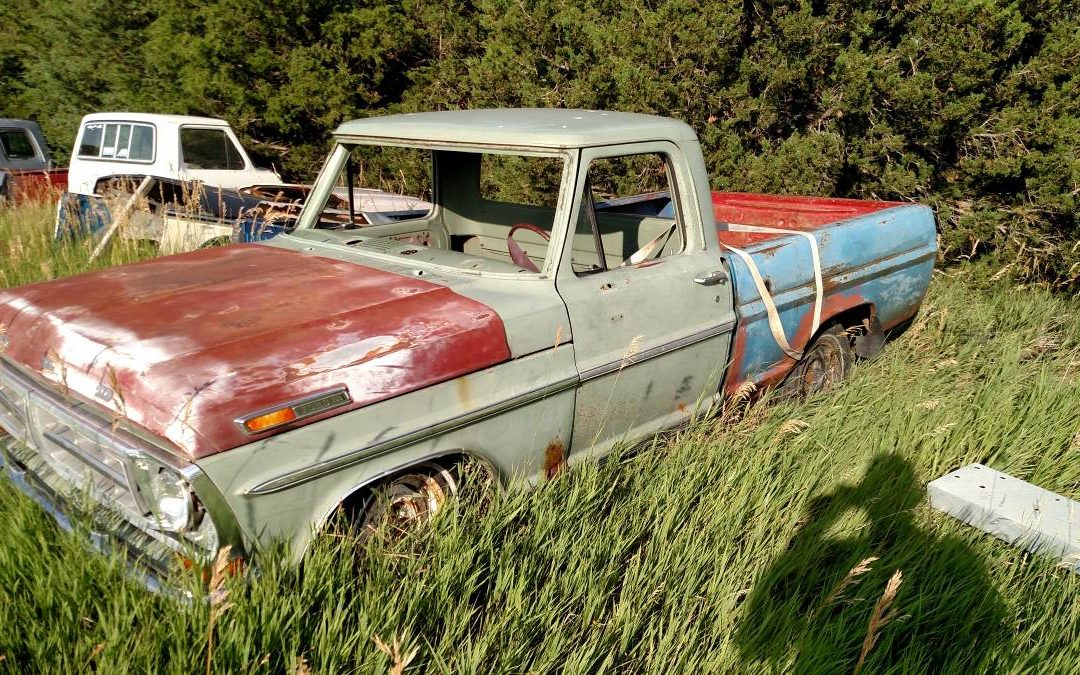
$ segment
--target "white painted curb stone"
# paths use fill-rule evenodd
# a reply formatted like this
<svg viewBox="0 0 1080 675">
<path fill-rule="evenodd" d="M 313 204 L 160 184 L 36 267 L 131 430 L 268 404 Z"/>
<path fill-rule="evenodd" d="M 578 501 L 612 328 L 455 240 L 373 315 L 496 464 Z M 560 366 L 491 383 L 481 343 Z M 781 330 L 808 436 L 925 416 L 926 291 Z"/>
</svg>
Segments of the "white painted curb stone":
<svg viewBox="0 0 1080 675">
<path fill-rule="evenodd" d="M 1029 551 L 1056 557 L 1072 571 L 1080 573 L 1080 503 L 980 464 L 969 464 L 927 484 L 931 507 L 945 513 L 1011 544 Z"/>
</svg>

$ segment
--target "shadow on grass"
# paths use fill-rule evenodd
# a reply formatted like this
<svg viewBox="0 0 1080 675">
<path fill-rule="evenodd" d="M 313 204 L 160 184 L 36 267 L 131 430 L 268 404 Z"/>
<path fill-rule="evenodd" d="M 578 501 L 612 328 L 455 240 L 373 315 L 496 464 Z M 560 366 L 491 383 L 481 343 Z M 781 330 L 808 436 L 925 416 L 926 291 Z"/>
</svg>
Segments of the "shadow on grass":
<svg viewBox="0 0 1080 675">
<path fill-rule="evenodd" d="M 859 659 L 874 607 L 892 573 L 901 569 L 904 578 L 893 604 L 894 618 L 878 630 L 878 641 L 872 648 L 865 673 L 887 670 L 929 672 L 974 671 L 987 655 L 988 646 L 1001 642 L 1000 629 L 1004 611 L 1000 596 L 990 580 L 981 557 L 959 538 L 936 536 L 915 524 L 912 511 L 923 501 L 924 492 L 909 463 L 894 454 L 878 454 L 859 483 L 843 485 L 813 500 L 789 546 L 760 578 L 747 601 L 736 638 L 744 659 L 772 662 L 773 667 L 798 672 L 850 672 Z M 853 536 L 834 535 L 842 520 L 860 512 L 867 518 Z M 853 575 L 849 572 L 872 556 L 868 571 Z"/>
</svg>

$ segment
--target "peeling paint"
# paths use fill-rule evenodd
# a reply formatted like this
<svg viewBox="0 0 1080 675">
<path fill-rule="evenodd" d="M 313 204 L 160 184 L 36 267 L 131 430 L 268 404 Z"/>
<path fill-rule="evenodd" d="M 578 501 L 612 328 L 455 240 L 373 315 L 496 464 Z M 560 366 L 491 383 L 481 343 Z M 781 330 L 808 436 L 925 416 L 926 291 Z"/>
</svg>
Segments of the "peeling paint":
<svg viewBox="0 0 1080 675">
<path fill-rule="evenodd" d="M 171 442 L 191 457 L 200 457 L 252 442 L 232 421 L 246 414 L 332 386 L 347 385 L 356 408 L 501 363 L 510 357 L 503 322 L 493 309 L 437 284 L 369 267 L 258 245 L 241 245 L 187 253 L 97 273 L 26 286 L 0 294 L 0 321 L 9 326 L 11 344 L 4 356 L 40 373 L 42 357 L 52 353 L 51 380 L 92 401 L 109 367 L 115 372 L 116 390 L 123 389 L 129 421 Z M 229 309 L 228 322 L 220 316 L 222 306 Z"/>
</svg>

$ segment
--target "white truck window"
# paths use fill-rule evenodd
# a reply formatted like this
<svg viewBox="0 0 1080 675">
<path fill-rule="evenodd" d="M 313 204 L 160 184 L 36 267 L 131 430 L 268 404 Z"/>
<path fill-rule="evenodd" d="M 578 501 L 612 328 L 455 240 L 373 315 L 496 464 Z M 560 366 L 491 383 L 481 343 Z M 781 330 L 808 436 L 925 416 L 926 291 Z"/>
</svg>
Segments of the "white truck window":
<svg viewBox="0 0 1080 675">
<path fill-rule="evenodd" d="M 129 155 L 129 159 L 140 161 L 152 161 L 154 156 L 154 128 L 144 125 L 132 125 L 131 139 Z"/>
<path fill-rule="evenodd" d="M 154 155 L 154 129 L 151 125 L 116 122 L 93 122 L 84 126 L 83 133 L 79 147 L 79 156 L 86 158 L 117 159 L 152 162 Z"/>
<path fill-rule="evenodd" d="M 245 170 L 245 162 L 239 150 L 223 129 L 216 129 L 184 127 L 180 131 L 182 161 L 184 168 L 198 170 Z"/>
</svg>

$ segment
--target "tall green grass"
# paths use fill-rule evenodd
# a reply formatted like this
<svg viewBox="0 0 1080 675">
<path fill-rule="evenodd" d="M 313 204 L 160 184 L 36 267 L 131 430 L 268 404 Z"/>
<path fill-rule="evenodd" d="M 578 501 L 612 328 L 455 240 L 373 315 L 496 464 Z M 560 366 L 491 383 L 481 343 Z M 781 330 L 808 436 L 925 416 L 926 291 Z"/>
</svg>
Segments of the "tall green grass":
<svg viewBox="0 0 1080 675">
<path fill-rule="evenodd" d="M 992 278 L 983 267 L 960 267 L 937 274 L 919 320 L 875 361 L 860 363 L 844 388 L 802 404 L 734 404 L 717 417 L 602 464 L 585 463 L 528 493 L 470 491 L 417 536 L 358 549 L 348 537 L 326 536 L 296 569 L 276 550 L 258 557 L 259 576 L 225 582 L 223 600 L 185 604 L 145 593 L 125 578 L 121 561 L 93 554 L 5 483 L 0 493 L 0 667 L 10 671 L 205 672 L 209 636 L 213 630 L 212 671 L 224 672 L 388 672 L 413 656 L 405 672 L 535 673 L 832 672 L 881 672 L 1075 672 L 1080 662 L 1080 578 L 1041 558 L 1028 556 L 927 508 L 924 483 L 975 460 L 1075 498 L 1080 496 L 1080 322 L 1077 302 Z M 80 270 L 78 250 L 46 245 L 16 263 L 14 282 Z"/>
<path fill-rule="evenodd" d="M 143 243 L 117 237 L 93 263 L 88 262 L 96 242 L 89 239 L 56 239 L 54 235 L 55 204 L 42 203 L 19 208 L 9 208 L 0 203 L 0 288 L 40 281 L 148 258 L 154 256 L 154 250 Z"/>
</svg>

